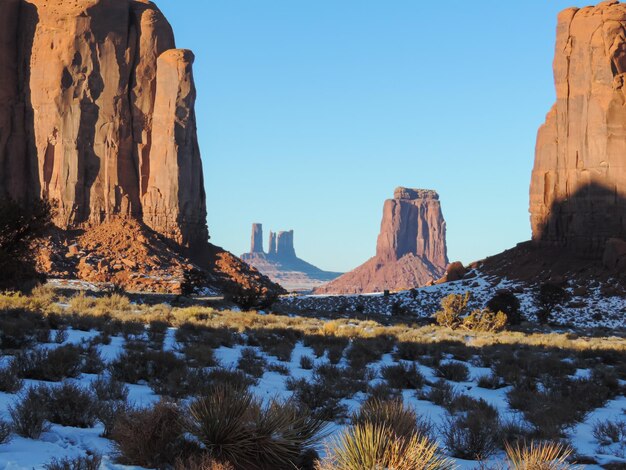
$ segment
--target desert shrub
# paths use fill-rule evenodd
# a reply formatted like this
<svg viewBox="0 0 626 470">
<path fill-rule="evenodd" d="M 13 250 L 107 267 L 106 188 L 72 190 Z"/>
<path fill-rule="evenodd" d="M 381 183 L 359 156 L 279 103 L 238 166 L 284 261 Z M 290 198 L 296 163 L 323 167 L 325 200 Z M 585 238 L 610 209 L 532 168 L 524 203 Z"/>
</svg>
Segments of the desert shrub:
<svg viewBox="0 0 626 470">
<path fill-rule="evenodd" d="M 1 368 L 0 369 L 0 392 L 11 393 L 16 393 L 22 388 L 23 384 L 23 380 L 19 376 L 19 369 L 15 361 L 11 361 L 9 364 Z"/>
<path fill-rule="evenodd" d="M 34 439 L 38 439 L 42 433 L 49 429 L 48 418 L 48 411 L 47 407 L 48 401 L 49 391 L 46 386 L 40 385 L 38 386 L 31 386 L 21 397 L 20 401 L 9 407 L 9 411 L 12 421 L 13 430 L 20 436 Z"/>
<path fill-rule="evenodd" d="M 317 359 L 327 353 L 327 357 L 331 364 L 337 364 L 341 359 L 348 344 L 348 339 L 344 337 L 339 337 L 332 334 L 326 334 L 322 335 L 306 335 L 303 340 L 303 345 L 312 348 Z M 324 328 L 326 328 L 334 322 L 328 322 L 324 324 Z"/>
<path fill-rule="evenodd" d="M 549 322 L 555 310 L 567 300 L 568 296 L 567 291 L 558 285 L 550 283 L 543 283 L 536 292 L 536 302 L 539 308 L 536 314 L 537 318 L 540 323 L 544 324 Z"/>
<path fill-rule="evenodd" d="M 265 358 L 257 354 L 254 348 L 245 348 L 241 350 L 241 355 L 238 361 L 237 366 L 238 368 L 253 377 L 258 378 L 262 377 L 267 366 L 267 362 Z"/>
<path fill-rule="evenodd" d="M 454 400 L 457 394 L 452 385 L 443 379 L 441 379 L 433 384 L 432 383 L 431 389 L 422 397 L 425 399 L 432 402 L 433 404 L 447 408 L 449 407 Z"/>
<path fill-rule="evenodd" d="M 139 321 L 123 321 L 120 326 L 121 326 L 121 332 L 123 336 L 127 341 L 138 340 L 146 340 L 146 328 L 143 322 Z"/>
<path fill-rule="evenodd" d="M 130 312 L 133 308 L 129 298 L 125 295 L 123 289 L 119 289 L 119 292 L 113 292 L 105 296 L 96 298 L 94 308 L 97 313 L 101 314 L 117 312 Z M 140 334 L 138 326 L 136 324 L 129 326 L 138 334 Z M 143 330 L 143 324 L 141 329 Z M 130 330 L 128 330 L 130 334 Z"/>
<path fill-rule="evenodd" d="M 533 431 L 532 427 L 524 420 L 521 418 L 517 417 L 508 419 L 502 420 L 499 428 L 500 442 L 503 447 L 507 444 L 512 444 L 529 441 L 532 437 Z"/>
<path fill-rule="evenodd" d="M 25 282 L 41 281 L 45 278 L 37 272 L 34 260 L 29 246 L 36 238 L 40 237 L 51 224 L 54 208 L 51 203 L 43 200 L 32 201 L 27 205 L 22 205 L 8 198 L 2 198 L 0 202 L 0 290 L 24 287 Z"/>
<path fill-rule="evenodd" d="M 36 349 L 28 351 L 22 351 L 15 358 L 15 363 L 21 377 L 36 380 L 53 381 L 57 382 L 67 378 L 77 378 L 80 374 L 81 368 L 83 361 L 81 353 L 81 348 L 72 344 L 68 344 L 54 349 Z"/>
<path fill-rule="evenodd" d="M 174 470 L 236 470 L 231 464 L 216 461 L 208 454 L 203 454 L 199 456 L 192 456 L 185 459 L 177 459 L 174 466 Z"/>
<path fill-rule="evenodd" d="M 139 409 L 120 414 L 111 433 L 111 438 L 114 442 L 119 454 L 120 463 L 153 468 L 161 468 L 175 463 L 177 459 L 182 458 L 188 445 L 185 440 L 183 421 L 178 407 L 171 403 L 162 401 L 149 408 Z"/>
<path fill-rule="evenodd" d="M 401 398 L 402 394 L 400 390 L 390 387 L 387 382 L 381 382 L 373 384 L 369 384 L 367 388 L 367 392 L 368 396 L 367 400 L 378 400 L 385 401 L 397 399 Z"/>
<path fill-rule="evenodd" d="M 485 332 L 498 332 L 503 330 L 507 327 L 508 320 L 506 313 L 500 312 L 494 313 L 487 309 L 478 310 L 478 309 L 473 311 L 465 317 L 460 325 L 462 328 L 470 331 Z"/>
<path fill-rule="evenodd" d="M 92 381 L 90 385 L 93 392 L 100 401 L 119 400 L 126 400 L 128 397 L 129 390 L 125 383 L 117 380 L 110 376 L 100 375 Z"/>
<path fill-rule="evenodd" d="M 386 380 L 390 387 L 398 389 L 411 389 L 416 390 L 422 388 L 425 382 L 425 378 L 415 363 L 409 363 L 399 362 L 401 363 L 381 367 L 381 376 Z"/>
<path fill-rule="evenodd" d="M 396 351 L 394 353 L 394 358 L 403 360 L 412 361 L 419 360 L 424 356 L 429 354 L 428 346 L 426 344 L 408 341 L 406 342 L 399 342 L 396 347 Z"/>
<path fill-rule="evenodd" d="M 566 470 L 574 467 L 566 462 L 572 453 L 571 449 L 558 442 L 532 442 L 528 446 L 518 443 L 514 446 L 506 445 L 507 462 L 511 470 L 529 470 L 533 469 L 542 470 Z"/>
<path fill-rule="evenodd" d="M 207 376 L 209 383 L 215 387 L 221 385 L 226 386 L 234 390 L 246 390 L 255 382 L 247 376 L 244 372 L 237 370 L 221 368 L 210 370 Z"/>
<path fill-rule="evenodd" d="M 495 390 L 503 387 L 506 385 L 500 377 L 493 373 L 483 375 L 478 377 L 477 382 L 478 387 L 482 388 Z"/>
<path fill-rule="evenodd" d="M 105 370 L 106 366 L 101 356 L 98 348 L 96 344 L 92 343 L 88 343 L 83 347 L 82 351 L 83 361 L 81 369 L 81 372 L 87 374 L 99 374 Z"/>
<path fill-rule="evenodd" d="M 9 442 L 12 431 L 12 427 L 10 423 L 6 421 L 2 420 L 0 420 L 0 444 L 4 444 Z"/>
<path fill-rule="evenodd" d="M 149 323 L 149 325 L 147 332 L 148 339 L 152 346 L 158 349 L 162 349 L 166 335 L 169 325 L 168 323 L 160 320 L 154 320 Z"/>
<path fill-rule="evenodd" d="M 290 374 L 290 368 L 285 365 L 277 363 L 269 363 L 267 367 L 267 371 L 272 372 L 278 373 L 285 376 L 289 376 Z"/>
<path fill-rule="evenodd" d="M 300 367 L 305 370 L 309 370 L 313 369 L 314 363 L 314 361 L 310 356 L 306 355 L 302 355 L 300 358 Z"/>
<path fill-rule="evenodd" d="M 218 364 L 215 357 L 213 348 L 209 345 L 193 342 L 184 343 L 183 350 L 188 362 L 191 367 L 212 367 Z"/>
<path fill-rule="evenodd" d="M 257 289 L 253 288 L 246 288 L 239 286 L 233 287 L 226 297 L 227 300 L 236 304 L 244 311 L 258 310 L 269 309 L 278 298 L 278 293 L 273 291 L 261 292 Z"/>
<path fill-rule="evenodd" d="M 221 347 L 227 347 L 231 348 L 242 339 L 239 334 L 227 327 L 211 327 L 188 323 L 182 323 L 175 333 L 175 338 L 178 343 L 194 343 L 203 344 L 214 349 Z"/>
<path fill-rule="evenodd" d="M 314 417 L 321 419 L 330 421 L 339 419 L 345 417 L 347 412 L 347 407 L 341 403 L 341 398 L 331 390 L 325 387 L 323 383 L 317 382 L 311 382 L 303 378 L 297 379 L 289 377 L 286 382 L 286 388 L 293 392 L 293 398 L 300 404 L 310 409 Z"/>
<path fill-rule="evenodd" d="M 248 345 L 253 346 L 259 346 L 264 353 L 274 356 L 279 360 L 285 362 L 290 361 L 292 353 L 295 345 L 302 335 L 299 331 L 292 329 L 284 329 L 262 330 L 247 330 L 248 340 Z"/>
<path fill-rule="evenodd" d="M 487 458 L 497 450 L 500 441 L 499 437 L 499 418 L 497 410 L 480 399 L 481 404 L 455 416 L 450 415 L 443 427 L 442 432 L 443 438 L 447 448 L 454 457 L 472 460 L 482 460 Z"/>
<path fill-rule="evenodd" d="M 58 459 L 53 459 L 48 463 L 44 465 L 44 470 L 98 470 L 100 467 L 102 458 L 97 452 L 81 457 Z"/>
<path fill-rule="evenodd" d="M 330 420 L 340 419 L 346 416 L 346 406 L 340 403 L 342 399 L 351 397 L 358 392 L 366 392 L 369 382 L 373 377 L 370 370 L 356 370 L 349 367 L 339 367 L 328 363 L 317 366 L 314 370 L 312 380 L 288 378 L 286 382 L 287 388 L 292 391 L 295 399 L 311 411 L 315 417 Z"/>
<path fill-rule="evenodd" d="M 105 400 L 97 403 L 95 414 L 98 421 L 102 423 L 104 429 L 103 430 L 102 436 L 107 438 L 111 437 L 115 425 L 122 416 L 134 411 L 133 407 L 125 400 Z"/>
<path fill-rule="evenodd" d="M 447 362 L 445 363 L 440 363 L 438 367 L 435 370 L 435 376 L 443 378 L 451 381 L 460 382 L 464 382 L 469 380 L 469 369 L 465 364 L 457 362 Z"/>
<path fill-rule="evenodd" d="M 454 329 L 458 328 L 462 323 L 462 316 L 467 310 L 469 301 L 472 293 L 468 292 L 464 295 L 456 294 L 450 294 L 441 300 L 441 309 L 435 313 L 435 319 L 438 325 Z"/>
<path fill-rule="evenodd" d="M 65 382 L 61 386 L 51 387 L 48 392 L 47 401 L 46 405 L 48 410 L 47 418 L 50 422 L 66 426 L 85 428 L 92 427 L 96 420 L 96 397 L 91 393 L 80 386 L 69 382 Z"/>
<path fill-rule="evenodd" d="M 352 415 L 352 425 L 363 425 L 370 423 L 377 426 L 386 427 L 398 437 L 409 438 L 416 433 L 425 436 L 432 436 L 432 427 L 431 423 L 417 414 L 414 408 L 405 406 L 401 399 L 387 400 L 367 399 L 356 413 Z"/>
<path fill-rule="evenodd" d="M 68 339 L 69 335 L 67 331 L 67 329 L 63 328 L 59 329 L 55 332 L 53 341 L 57 344 L 63 344 Z"/>
<path fill-rule="evenodd" d="M 497 292 L 487 303 L 485 307 L 494 313 L 501 312 L 505 313 L 508 319 L 508 323 L 511 325 L 518 325 L 522 320 L 520 312 L 520 300 L 511 292 L 509 291 Z"/>
<path fill-rule="evenodd" d="M 236 468 L 257 469 L 295 467 L 300 456 L 320 439 L 323 426 L 322 421 L 311 417 L 307 412 L 295 406 L 293 402 L 283 402 L 271 401 L 265 408 L 250 392 L 236 393 L 227 388 L 218 387 L 209 394 L 192 402 L 189 409 L 190 418 L 187 430 L 198 439 L 212 454 L 215 458 L 232 463 Z"/>
<path fill-rule="evenodd" d="M 30 346 L 38 342 L 47 342 L 49 337 L 50 327 L 47 321 L 41 314 L 30 312 L 24 309 L 17 308 L 5 310 L 0 314 L 0 349 L 5 350 L 20 350 Z"/>
<path fill-rule="evenodd" d="M 456 468 L 452 461 L 442 456 L 437 444 L 426 436 L 414 435 L 407 437 L 398 437 L 388 427 L 369 423 L 365 423 L 350 427 L 334 440 L 330 447 L 328 456 L 319 466 L 319 470 L 345 470 L 385 468 L 399 470 L 441 470 Z"/>
<path fill-rule="evenodd" d="M 538 437 L 549 439 L 555 439 L 561 436 L 565 428 L 572 426 L 583 421 L 589 412 L 604 405 L 616 393 L 608 386 L 592 379 L 575 379 L 555 377 L 544 380 L 540 389 L 536 383 L 529 381 L 517 384 L 506 394 L 510 407 L 521 411 L 528 422 L 533 426 Z"/>
<path fill-rule="evenodd" d="M 616 443 L 622 442 L 626 443 L 626 421 L 622 419 L 623 420 L 615 420 L 597 421 L 593 426 L 593 436 L 600 445 L 609 445 Z"/>
<path fill-rule="evenodd" d="M 188 369 L 184 360 L 177 357 L 175 353 L 168 351 L 127 350 L 109 365 L 111 376 L 117 380 L 129 383 L 136 383 L 144 379 L 157 394 L 178 398 L 184 396 L 188 390 Z"/>
<path fill-rule="evenodd" d="M 85 313 L 73 313 L 68 319 L 69 323 L 73 329 L 87 332 L 92 330 L 101 331 L 112 329 L 113 322 L 109 314 L 104 314 L 100 315 Z"/>
<path fill-rule="evenodd" d="M 97 300 L 92 296 L 90 296 L 81 291 L 69 298 L 69 311 L 76 314 L 84 314 L 90 311 L 95 304 Z"/>
<path fill-rule="evenodd" d="M 382 335 L 372 338 L 357 338 L 353 339 L 346 353 L 346 357 L 351 368 L 362 368 L 375 361 L 380 360 L 383 354 L 391 352 L 395 343 L 391 337 Z"/>
</svg>

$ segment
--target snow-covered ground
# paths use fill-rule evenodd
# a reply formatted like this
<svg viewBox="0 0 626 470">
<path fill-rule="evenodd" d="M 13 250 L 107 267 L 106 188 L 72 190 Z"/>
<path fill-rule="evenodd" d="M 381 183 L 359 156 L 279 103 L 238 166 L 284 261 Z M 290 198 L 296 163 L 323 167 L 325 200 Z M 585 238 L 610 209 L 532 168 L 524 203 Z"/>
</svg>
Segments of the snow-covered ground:
<svg viewBox="0 0 626 470">
<path fill-rule="evenodd" d="M 101 469 L 117 469 L 128 468 L 115 463 L 114 447 L 111 441 L 100 437 L 104 427 L 99 424 L 92 428 L 82 429 L 54 425 L 37 440 L 28 439 L 13 435 L 9 443 L 0 445 L 0 470 L 27 469 L 40 469 L 53 458 L 84 456 L 87 451 L 96 451 L 104 456 Z M 603 447 L 596 442 L 592 434 L 593 424 L 598 421 L 623 416 L 626 409 L 626 397 L 620 396 L 609 402 L 603 408 L 594 410 L 584 422 L 567 431 L 572 445 L 580 454 L 594 458 L 600 464 L 617 461 L 625 464 L 626 443 Z M 288 361 L 282 362 L 275 357 L 267 355 L 259 348 L 253 349 L 269 363 L 280 364 L 288 368 L 289 376 L 267 370 L 252 388 L 256 395 L 265 399 L 276 397 L 288 398 L 292 393 L 287 390 L 286 382 L 289 377 L 311 380 L 314 371 L 302 369 L 300 364 L 301 356 L 309 356 L 317 366 L 328 361 L 325 356 L 316 358 L 312 349 L 298 341 Z M 508 407 L 506 394 L 510 387 L 504 387 L 496 390 L 484 389 L 477 386 L 477 379 L 489 373 L 490 369 L 474 365 L 469 361 L 463 363 L 469 368 L 470 376 L 467 382 L 449 382 L 458 391 L 475 398 L 482 398 L 498 409 L 501 417 L 521 419 L 520 414 Z M 402 390 L 403 400 L 432 423 L 436 431 L 444 424 L 447 414 L 443 408 L 420 398 L 414 390 Z M 214 350 L 215 356 L 221 367 L 236 367 L 243 348 L 250 346 L 236 345 L 232 347 L 221 347 Z M 129 384 L 131 402 L 137 405 L 148 405 L 160 399 L 148 385 Z M 104 361 L 114 360 L 123 350 L 125 340 L 120 336 L 114 336 L 110 344 L 97 346 Z M 381 382 L 380 370 L 383 366 L 397 363 L 392 354 L 384 354 L 382 359 L 369 365 L 374 377 L 372 384 Z M 0 393 L 0 418 L 10 420 L 8 407 L 19 399 L 19 394 Z M 91 339 L 98 333 L 69 330 L 66 342 L 78 344 L 82 341 Z M 358 393 L 341 401 L 351 411 L 356 411 L 365 398 L 365 394 Z M 164 350 L 178 350 L 174 329 L 170 328 L 167 332 L 164 344 Z M 419 363 L 414 362 L 428 382 L 437 382 L 434 370 Z M 84 374 L 71 381 L 88 388 L 95 375 Z M 478 462 L 457 460 L 461 469 L 478 468 Z M 346 426 L 345 422 L 331 424 L 332 437 Z M 488 462 L 494 462 L 503 457 L 502 453 L 492 456 Z M 588 371 L 579 369 L 577 376 L 586 376 Z M 39 382 L 27 380 L 24 388 Z M 348 365 L 344 356 L 338 365 Z M 54 344 L 39 345 L 50 348 L 59 346 Z M 430 387 L 425 385 L 423 392 L 427 392 Z M 457 291 L 463 291 L 461 287 L 457 285 Z M 9 359 L 5 355 L 2 364 Z M 601 468 L 590 465 L 586 468 Z M 323 446 L 319 449 L 323 455 Z"/>
<path fill-rule="evenodd" d="M 312 311 L 323 313 L 355 313 L 392 315 L 396 314 L 411 314 L 422 318 L 431 316 L 439 309 L 442 298 L 450 294 L 458 294 L 471 293 L 470 308 L 482 308 L 499 291 L 510 291 L 518 297 L 521 305 L 520 311 L 530 320 L 535 319 L 535 313 L 538 309 L 536 301 L 537 286 L 493 276 L 487 276 L 479 271 L 473 270 L 462 280 L 393 293 L 385 297 L 382 293 L 361 295 L 313 295 L 301 296 L 293 295 L 280 297 L 278 308 L 282 311 L 291 311 L 295 312 Z M 626 327 L 626 299 L 618 295 L 613 295 L 616 291 L 607 289 L 607 285 L 592 284 L 576 290 L 572 284 L 567 289 L 571 298 L 555 312 L 553 322 L 559 324 L 584 328 L 603 327 L 611 329 Z"/>
</svg>

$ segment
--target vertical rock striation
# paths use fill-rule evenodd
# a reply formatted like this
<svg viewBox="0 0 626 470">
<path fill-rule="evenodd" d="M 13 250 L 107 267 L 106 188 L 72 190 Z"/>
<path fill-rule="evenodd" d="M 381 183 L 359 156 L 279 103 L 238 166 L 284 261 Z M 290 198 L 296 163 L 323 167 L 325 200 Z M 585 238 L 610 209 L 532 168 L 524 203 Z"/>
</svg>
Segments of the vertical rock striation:
<svg viewBox="0 0 626 470">
<path fill-rule="evenodd" d="M 446 225 L 442 212 L 438 194 L 433 190 L 413 189 L 400 187 L 395 190 L 393 199 L 385 201 L 380 232 L 377 243 L 376 255 L 362 265 L 329 283 L 315 289 L 316 294 L 353 294 L 407 289 L 422 286 L 443 275 L 448 264 L 446 241 Z"/>
<path fill-rule="evenodd" d="M 263 235 L 262 224 L 258 223 L 254 223 L 252 226 L 251 247 L 251 253 L 263 253 Z"/>
<path fill-rule="evenodd" d="M 194 57 L 191 51 L 172 49 L 161 54 L 157 62 L 157 91 L 155 99 L 153 122 L 153 143 L 150 155 L 150 169 L 147 185 L 147 191 L 143 199 L 144 222 L 156 231 L 164 234 L 182 244 L 194 246 L 207 240 L 205 196 L 201 161 L 196 132 L 196 124 L 194 107 L 196 95 L 192 72 Z"/>
<path fill-rule="evenodd" d="M 145 0 L 3 0 L 0 26 L 0 194 L 23 200 L 43 197 L 57 202 L 56 224 L 63 228 L 85 227 L 102 223 L 114 217 L 133 218 L 144 221 L 152 229 L 184 246 L 207 242 L 208 236 L 201 162 L 197 143 L 194 107 L 195 91 L 192 72 L 193 53 L 176 49 L 171 27 L 155 5 Z"/>
<path fill-rule="evenodd" d="M 538 133 L 535 160 L 530 189 L 530 209 L 533 238 L 536 242 L 573 248 L 582 256 L 601 256 L 608 238 L 626 238 L 626 6 L 616 1 L 605 1 L 594 7 L 566 9 L 558 15 L 557 37 L 554 62 L 554 76 L 557 99 Z"/>
<path fill-rule="evenodd" d="M 392 199 L 385 201 L 380 233 L 378 237 L 376 257 L 383 262 L 397 261 L 407 254 L 411 254 L 427 259 L 436 266 L 447 266 L 447 258 L 445 237 L 446 229 L 439 200 L 439 195 L 434 191 L 397 188 Z"/>
<path fill-rule="evenodd" d="M 294 246 L 294 230 L 288 231 L 280 231 L 276 236 L 276 256 L 282 259 L 287 259 L 296 257 Z"/>
</svg>

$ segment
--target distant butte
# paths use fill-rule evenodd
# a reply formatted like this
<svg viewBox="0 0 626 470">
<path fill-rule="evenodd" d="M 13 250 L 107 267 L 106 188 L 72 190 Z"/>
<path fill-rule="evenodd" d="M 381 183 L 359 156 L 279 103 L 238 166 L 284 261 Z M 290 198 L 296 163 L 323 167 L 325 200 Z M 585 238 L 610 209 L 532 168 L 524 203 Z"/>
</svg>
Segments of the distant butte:
<svg viewBox="0 0 626 470">
<path fill-rule="evenodd" d="M 270 231 L 268 253 L 263 252 L 263 233 L 262 224 L 256 222 L 252 227 L 251 248 L 250 252 L 242 254 L 241 259 L 289 291 L 303 292 L 308 291 L 340 276 L 342 273 L 324 271 L 309 263 L 297 257 L 294 246 L 294 230 L 277 232 Z"/>
<path fill-rule="evenodd" d="M 380 233 L 378 238 L 376 255 L 365 263 L 354 270 L 327 284 L 315 289 L 315 294 L 354 294 L 407 289 L 423 286 L 443 275 L 448 264 L 446 241 L 446 228 L 437 191 L 399 187 L 394 191 L 394 198 L 385 201 Z"/>
</svg>

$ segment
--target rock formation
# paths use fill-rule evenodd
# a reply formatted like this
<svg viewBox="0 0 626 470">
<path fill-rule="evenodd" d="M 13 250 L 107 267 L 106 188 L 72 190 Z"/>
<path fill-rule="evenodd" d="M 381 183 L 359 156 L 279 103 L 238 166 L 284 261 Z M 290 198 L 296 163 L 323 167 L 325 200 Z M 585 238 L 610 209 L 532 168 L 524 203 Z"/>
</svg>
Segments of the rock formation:
<svg viewBox="0 0 626 470">
<path fill-rule="evenodd" d="M 0 21 L 0 195 L 26 203 L 41 197 L 56 202 L 55 231 L 40 264 L 51 272 L 116 282 L 129 278 L 121 270 L 147 275 L 142 269 L 174 279 L 189 266 L 190 259 L 210 277 L 231 285 L 239 283 L 263 290 L 282 290 L 233 256 L 208 243 L 202 164 L 197 140 L 195 106 L 196 93 L 192 70 L 194 55 L 188 50 L 176 49 L 172 28 L 155 4 L 147 0 L 3 0 Z M 108 230 L 125 238 L 124 229 L 153 245 L 143 250 L 133 244 L 117 244 L 113 238 L 99 236 Z M 137 261 L 135 267 L 115 260 L 133 256 L 128 250 L 131 245 L 134 253 L 142 253 L 157 263 Z M 95 229 L 99 241 L 96 245 L 80 245 Z M 172 256 L 160 243 L 159 238 L 167 240 L 169 249 L 183 257 Z M 112 256 L 111 264 L 103 261 L 102 256 Z M 88 232 L 81 239 L 77 228 Z M 67 252 L 75 244 L 79 249 Z"/>
<path fill-rule="evenodd" d="M 574 250 L 581 256 L 600 258 L 609 238 L 626 238 L 626 6 L 616 1 L 605 1 L 594 7 L 569 8 L 559 14 L 554 64 L 554 76 L 557 100 L 538 133 L 535 160 L 530 190 L 530 209 L 533 240 L 542 244 L 563 246 Z"/>
<path fill-rule="evenodd" d="M 294 230 L 277 232 L 270 231 L 268 253 L 263 253 L 262 225 L 254 223 L 252 227 L 252 240 L 250 252 L 242 254 L 241 259 L 258 270 L 289 291 L 297 291 L 304 292 L 312 289 L 338 277 L 342 274 L 324 271 L 296 256 L 294 245 Z"/>
<path fill-rule="evenodd" d="M 438 194 L 434 191 L 399 187 L 395 190 L 393 199 L 385 201 L 380 233 L 378 237 L 376 256 L 354 270 L 325 285 L 315 289 L 315 293 L 324 294 L 344 294 L 378 292 L 405 289 L 422 286 L 444 274 L 448 263 L 446 243 L 446 227 L 441 208 Z"/>
<path fill-rule="evenodd" d="M 176 50 L 171 26 L 153 3 L 137 0 L 4 0 L 0 30 L 0 193 L 26 201 L 40 196 L 57 202 L 56 225 L 65 228 L 93 226 L 117 216 L 138 218 L 155 231 L 183 245 L 189 246 L 208 240 L 204 191 L 194 112 L 195 92 L 192 72 L 193 54 L 187 50 Z"/>
<path fill-rule="evenodd" d="M 263 235 L 262 224 L 258 223 L 254 223 L 252 226 L 251 249 L 251 253 L 263 253 Z"/>
</svg>

